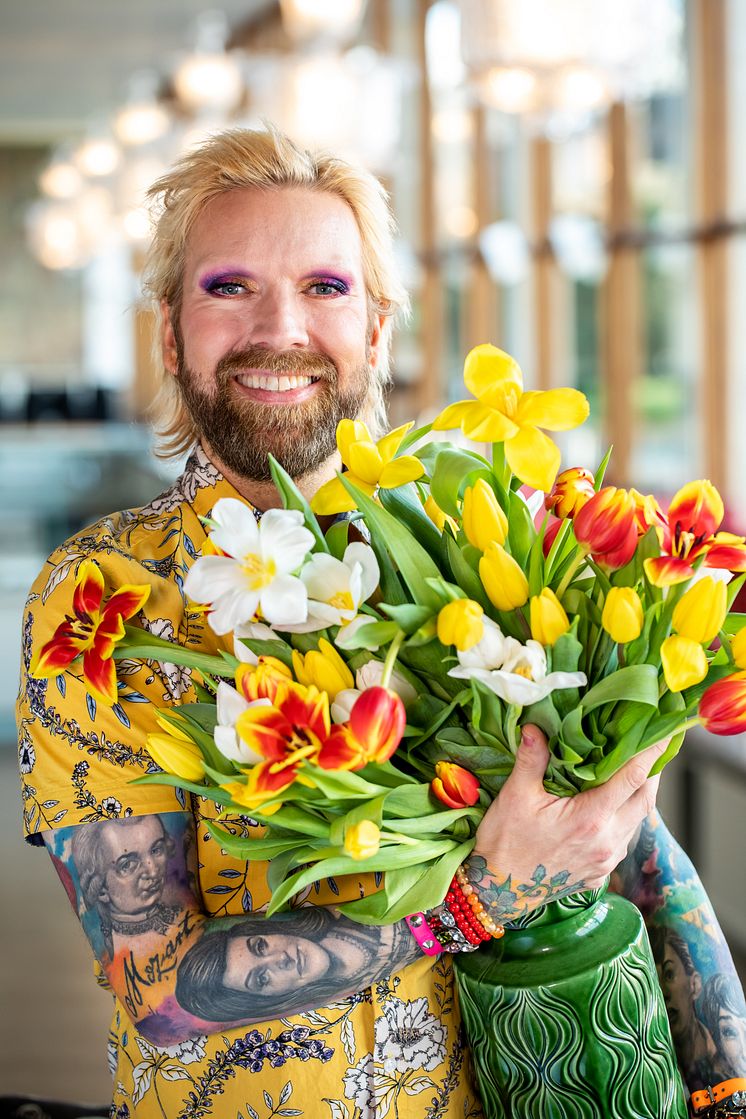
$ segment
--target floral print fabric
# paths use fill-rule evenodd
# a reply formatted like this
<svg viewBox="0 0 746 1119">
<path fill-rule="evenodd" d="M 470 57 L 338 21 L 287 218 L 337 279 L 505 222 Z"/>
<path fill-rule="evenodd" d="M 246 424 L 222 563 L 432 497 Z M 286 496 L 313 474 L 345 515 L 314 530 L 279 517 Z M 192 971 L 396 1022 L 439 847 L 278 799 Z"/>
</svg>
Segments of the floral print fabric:
<svg viewBox="0 0 746 1119">
<path fill-rule="evenodd" d="M 166 786 L 134 786 L 131 781 L 154 767 L 142 743 L 155 725 L 155 708 L 193 699 L 191 671 L 170 663 L 118 662 L 118 703 L 107 709 L 87 693 L 77 665 L 52 680 L 32 680 L 28 675 L 32 647 L 47 640 L 69 607 L 78 564 L 90 556 L 100 565 L 109 589 L 127 583 L 148 583 L 152 589 L 141 622 L 155 635 L 210 652 L 230 646 L 206 627 L 202 613 L 190 610 L 182 590 L 185 576 L 206 538 L 201 522 L 219 498 L 239 496 L 197 447 L 178 482 L 143 509 L 111 515 L 67 541 L 51 557 L 31 589 L 24 618 L 22 671 L 18 710 L 19 750 L 25 835 L 34 844 L 46 829 L 154 813 L 191 811 L 195 818 L 199 860 L 199 884 L 206 912 L 218 917 L 263 910 L 268 900 L 264 863 L 242 863 L 225 854 L 209 835 L 204 823 L 215 815 L 216 805 Z M 450 957 L 424 957 L 392 977 L 336 1004 L 247 1028 L 222 1030 L 162 1048 L 139 1035 L 116 997 L 107 1052 L 114 1083 L 111 1115 L 117 1119 L 273 1119 L 277 1116 L 340 1119 L 456 1119 L 481 1116 L 463 1043 Z M 378 887 L 373 875 L 356 880 L 328 880 L 306 889 L 301 904 L 330 905 Z M 236 826 L 251 826 L 239 817 Z"/>
</svg>

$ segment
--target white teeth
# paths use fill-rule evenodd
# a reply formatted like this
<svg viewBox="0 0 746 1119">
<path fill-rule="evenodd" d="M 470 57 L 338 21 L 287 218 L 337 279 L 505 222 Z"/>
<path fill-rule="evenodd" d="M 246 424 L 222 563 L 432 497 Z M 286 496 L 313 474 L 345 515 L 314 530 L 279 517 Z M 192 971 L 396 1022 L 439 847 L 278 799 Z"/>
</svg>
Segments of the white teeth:
<svg viewBox="0 0 746 1119">
<path fill-rule="evenodd" d="M 310 385 L 315 378 L 304 376 L 285 376 L 273 377 L 252 373 L 238 374 L 236 379 L 239 383 L 248 388 L 261 389 L 277 392 L 284 392 Z"/>
</svg>

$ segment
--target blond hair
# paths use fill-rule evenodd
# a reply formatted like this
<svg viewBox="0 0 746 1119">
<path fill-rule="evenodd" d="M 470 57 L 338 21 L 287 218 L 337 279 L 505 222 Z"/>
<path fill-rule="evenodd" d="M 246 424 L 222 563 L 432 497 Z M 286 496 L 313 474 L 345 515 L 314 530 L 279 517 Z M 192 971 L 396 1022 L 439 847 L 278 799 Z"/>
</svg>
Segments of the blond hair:
<svg viewBox="0 0 746 1119">
<path fill-rule="evenodd" d="M 385 427 L 384 389 L 390 382 L 390 345 L 394 314 L 408 312 L 409 300 L 398 273 L 393 246 L 395 225 L 384 188 L 370 172 L 331 155 L 304 150 L 271 126 L 265 130 L 232 129 L 216 135 L 183 156 L 173 169 L 154 183 L 147 196 L 155 212 L 154 235 L 145 262 L 144 289 L 153 299 L 159 326 L 161 300 L 169 306 L 177 329 L 187 240 L 194 222 L 211 199 L 231 190 L 244 188 L 277 189 L 284 187 L 303 187 L 336 195 L 351 207 L 361 237 L 363 274 L 368 297 L 369 319 L 376 313 L 386 316 L 381 337 L 379 361 L 373 372 L 366 417 L 377 436 Z M 160 442 L 159 455 L 164 458 L 183 454 L 194 442 L 197 435 L 175 379 L 162 368 L 158 393 L 151 409 Z M 156 331 L 156 345 L 160 345 L 160 330 Z"/>
</svg>

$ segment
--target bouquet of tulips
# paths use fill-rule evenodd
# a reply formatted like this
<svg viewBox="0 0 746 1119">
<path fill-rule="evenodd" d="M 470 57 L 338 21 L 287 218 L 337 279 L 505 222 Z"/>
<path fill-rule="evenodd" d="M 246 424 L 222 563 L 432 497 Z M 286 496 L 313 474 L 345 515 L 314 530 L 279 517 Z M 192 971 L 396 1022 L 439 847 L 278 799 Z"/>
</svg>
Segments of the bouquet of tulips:
<svg viewBox="0 0 746 1119">
<path fill-rule="evenodd" d="M 374 443 L 363 422 L 343 420 L 336 436 L 345 470 L 319 490 L 309 505 L 277 462 L 271 468 L 284 508 L 267 511 L 259 523 L 244 503 L 224 498 L 213 507 L 206 546 L 186 577 L 185 593 L 204 608 L 216 634 L 233 636 L 233 655 L 210 656 L 181 648 L 119 623 L 124 639 L 110 645 L 113 658 L 140 656 L 189 665 L 201 675 L 197 702 L 163 710 L 147 748 L 160 769 L 139 780 L 177 784 L 267 826 L 260 838 L 213 826 L 222 846 L 240 857 L 270 860 L 271 914 L 314 880 L 366 870 L 386 872 L 381 892 L 342 905 L 350 918 L 375 924 L 436 906 L 473 845 L 476 827 L 513 766 L 522 723 L 537 723 L 549 738 L 548 790 L 566 796 L 604 782 L 636 753 L 670 735 L 671 742 L 656 771 L 677 753 L 687 727 L 699 724 L 720 735 L 746 730 L 746 617 L 728 612 L 746 574 L 746 542 L 719 529 L 725 512 L 719 494 L 707 480 L 686 484 L 663 511 L 654 497 L 603 485 L 607 457 L 595 473 L 577 466 L 558 474 L 561 452 L 545 431 L 572 429 L 589 414 L 586 398 L 574 389 L 524 392 L 520 368 L 506 353 L 484 344 L 467 355 L 464 378 L 473 398 L 450 405 L 427 427 L 402 426 Z M 426 436 L 455 428 L 489 455 Z M 336 515 L 325 533 L 317 518 Z"/>
</svg>

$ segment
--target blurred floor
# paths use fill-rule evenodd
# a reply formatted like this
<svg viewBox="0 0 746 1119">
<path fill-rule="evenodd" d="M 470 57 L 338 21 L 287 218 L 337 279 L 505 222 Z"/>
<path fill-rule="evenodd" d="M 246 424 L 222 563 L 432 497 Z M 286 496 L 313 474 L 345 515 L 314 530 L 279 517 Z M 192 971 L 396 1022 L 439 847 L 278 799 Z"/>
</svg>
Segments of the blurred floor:
<svg viewBox="0 0 746 1119">
<path fill-rule="evenodd" d="M 0 999 L 3 1009 L 0 1019 L 0 1093 L 14 1093 L 100 1104 L 109 1099 L 111 1082 L 106 1063 L 106 1040 L 110 1016 L 111 997 L 97 986 L 93 978 L 89 948 L 45 851 L 30 847 L 22 841 L 15 750 L 0 746 L 0 849 L 3 853 L 0 887 L 4 914 L 0 927 Z M 740 953 L 736 959 L 742 979 L 746 979 L 746 955 Z"/>
<path fill-rule="evenodd" d="M 97 986 L 92 973 L 90 949 L 45 851 L 28 846 L 21 837 L 20 804 L 15 750 L 6 745 L 0 748 L 0 849 L 3 853 L 0 892 L 3 915 L 0 927 L 0 1094 L 13 1093 L 99 1104 L 111 1100 L 111 1079 L 106 1062 L 106 1042 L 111 1014 L 111 996 Z"/>
</svg>

